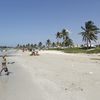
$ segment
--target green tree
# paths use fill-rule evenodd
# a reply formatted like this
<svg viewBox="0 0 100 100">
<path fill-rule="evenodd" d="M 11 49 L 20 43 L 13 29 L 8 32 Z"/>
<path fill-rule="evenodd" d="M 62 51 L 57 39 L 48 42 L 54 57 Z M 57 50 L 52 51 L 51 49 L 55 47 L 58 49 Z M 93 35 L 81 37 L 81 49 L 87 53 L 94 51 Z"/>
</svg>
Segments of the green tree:
<svg viewBox="0 0 100 100">
<path fill-rule="evenodd" d="M 57 46 L 60 46 L 60 39 L 62 38 L 62 34 L 59 32 L 57 32 L 56 35 L 57 42 Z"/>
<path fill-rule="evenodd" d="M 68 38 L 66 39 L 64 44 L 66 45 L 64 46 L 69 46 L 69 47 L 73 46 L 73 42 L 72 39 Z"/>
<path fill-rule="evenodd" d="M 56 48 L 56 43 L 54 41 L 52 44 L 53 49 L 55 46 Z"/>
<path fill-rule="evenodd" d="M 63 29 L 61 33 L 62 35 L 63 40 L 62 45 L 62 46 L 66 46 L 65 43 L 68 42 L 69 38 L 69 32 L 65 30 L 67 29 Z"/>
<path fill-rule="evenodd" d="M 43 45 L 42 47 L 43 51 L 45 49 L 45 45 Z"/>
<path fill-rule="evenodd" d="M 82 40 L 85 42 L 86 42 L 87 48 L 87 50 L 90 46 L 91 48 L 91 42 L 94 41 L 96 42 L 97 38 L 97 34 L 100 33 L 100 29 L 95 25 L 94 24 L 92 21 L 87 21 L 89 22 L 85 22 L 85 27 L 81 26 L 81 29 L 84 30 L 80 33 L 78 34 L 81 34 L 83 38 Z"/>
<path fill-rule="evenodd" d="M 32 51 L 32 48 L 30 43 L 27 44 L 27 49 L 30 51 Z"/>
<path fill-rule="evenodd" d="M 68 37 L 69 33 L 70 32 L 66 31 L 66 29 L 63 29 L 61 33 L 62 34 L 63 42 L 67 39 L 65 38 Z"/>
<path fill-rule="evenodd" d="M 20 46 L 21 45 L 17 44 L 16 48 L 19 48 Z"/>
<path fill-rule="evenodd" d="M 31 46 L 32 50 L 34 47 L 34 45 L 32 43 Z"/>
<path fill-rule="evenodd" d="M 34 48 L 37 49 L 38 48 L 37 44 L 34 44 Z"/>
<path fill-rule="evenodd" d="M 51 42 L 49 38 L 46 42 L 46 45 L 49 49 L 51 45 Z"/>
<path fill-rule="evenodd" d="M 41 43 L 43 42 L 40 42 L 39 41 L 38 46 L 41 50 L 43 44 Z"/>
<path fill-rule="evenodd" d="M 24 45 L 21 47 L 25 48 L 27 46 Z"/>
</svg>

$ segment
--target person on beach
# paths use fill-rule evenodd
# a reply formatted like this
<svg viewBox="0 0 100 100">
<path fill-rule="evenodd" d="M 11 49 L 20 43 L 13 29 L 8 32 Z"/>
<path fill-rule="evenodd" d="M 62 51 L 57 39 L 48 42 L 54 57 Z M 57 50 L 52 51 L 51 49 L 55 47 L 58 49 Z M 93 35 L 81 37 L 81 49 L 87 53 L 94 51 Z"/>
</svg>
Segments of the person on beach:
<svg viewBox="0 0 100 100">
<path fill-rule="evenodd" d="M 2 59 L 2 68 L 0 72 L 0 76 L 3 70 L 4 71 L 5 71 L 7 76 L 8 74 L 9 76 L 9 72 L 7 66 L 7 61 L 5 56 L 3 56 Z"/>
</svg>

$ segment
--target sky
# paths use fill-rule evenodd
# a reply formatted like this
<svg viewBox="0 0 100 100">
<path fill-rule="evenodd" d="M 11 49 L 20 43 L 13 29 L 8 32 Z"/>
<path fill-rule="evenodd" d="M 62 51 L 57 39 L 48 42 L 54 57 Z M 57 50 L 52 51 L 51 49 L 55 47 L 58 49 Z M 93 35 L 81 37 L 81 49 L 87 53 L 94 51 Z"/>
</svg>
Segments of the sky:
<svg viewBox="0 0 100 100">
<path fill-rule="evenodd" d="M 92 20 L 96 26 L 97 25 L 100 29 L 100 0 L 0 0 L 0 45 L 6 45 L 13 46 L 17 44 L 36 43 L 41 42 L 45 43 L 47 39 L 50 39 L 52 41 L 56 41 L 56 33 L 62 31 L 62 29 L 66 29 L 69 30 L 70 34 L 69 33 L 70 38 L 74 41 L 75 44 L 82 43 L 82 37 L 77 33 L 79 33 L 83 30 L 81 30 L 81 26 L 84 26 L 85 22 Z"/>
</svg>

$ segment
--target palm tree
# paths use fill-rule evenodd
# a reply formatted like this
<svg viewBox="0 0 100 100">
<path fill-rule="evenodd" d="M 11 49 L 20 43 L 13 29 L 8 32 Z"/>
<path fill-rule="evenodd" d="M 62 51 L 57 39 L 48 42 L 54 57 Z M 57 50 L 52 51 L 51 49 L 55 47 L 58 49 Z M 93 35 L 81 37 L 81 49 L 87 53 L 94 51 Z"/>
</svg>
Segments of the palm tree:
<svg viewBox="0 0 100 100">
<path fill-rule="evenodd" d="M 66 38 L 65 43 L 64 42 L 65 46 L 69 46 L 69 47 L 73 46 L 73 42 L 72 39 L 68 38 Z"/>
<path fill-rule="evenodd" d="M 54 41 L 52 44 L 53 49 L 55 46 L 56 48 L 56 43 Z"/>
<path fill-rule="evenodd" d="M 69 38 L 69 32 L 65 30 L 67 29 L 63 29 L 61 33 L 62 35 L 63 40 L 62 45 L 65 46 L 69 46 L 73 44 L 72 40 Z"/>
<path fill-rule="evenodd" d="M 51 42 L 49 38 L 46 43 L 46 45 L 49 49 L 50 48 Z"/>
<path fill-rule="evenodd" d="M 43 44 L 41 43 L 43 42 L 39 42 L 38 46 L 41 50 Z"/>
<path fill-rule="evenodd" d="M 33 51 L 34 46 L 32 43 L 30 46 Z"/>
<path fill-rule="evenodd" d="M 60 40 L 62 38 L 62 34 L 59 32 L 57 32 L 56 35 L 57 42 L 57 46 L 61 45 L 60 44 L 59 38 Z"/>
<path fill-rule="evenodd" d="M 17 44 L 16 48 L 19 48 L 20 46 L 21 45 Z"/>
<path fill-rule="evenodd" d="M 38 48 L 37 44 L 34 44 L 33 48 L 34 46 L 34 49 L 36 49 Z"/>
<path fill-rule="evenodd" d="M 45 49 L 45 45 L 43 45 L 42 48 L 43 51 Z"/>
<path fill-rule="evenodd" d="M 67 39 L 65 38 L 68 37 L 69 33 L 70 32 L 66 31 L 66 29 L 63 29 L 61 33 L 62 34 L 63 42 Z"/>
<path fill-rule="evenodd" d="M 59 42 L 59 40 L 60 32 L 57 32 L 56 35 L 57 42 Z"/>
<path fill-rule="evenodd" d="M 24 48 L 27 46 L 23 45 L 23 49 Z"/>
<path fill-rule="evenodd" d="M 23 46 L 21 45 L 19 45 L 19 47 L 21 50 Z"/>
<path fill-rule="evenodd" d="M 81 27 L 83 31 L 80 33 L 78 34 L 81 34 L 83 38 L 83 41 L 85 41 L 87 46 L 87 50 L 89 48 L 89 44 L 91 48 L 91 42 L 94 41 L 96 42 L 97 38 L 97 34 L 100 33 L 100 29 L 95 25 L 94 24 L 92 21 L 89 21 L 85 23 L 85 27 Z"/>
<path fill-rule="evenodd" d="M 29 42 L 26 46 L 29 51 L 32 51 L 32 47 L 30 43 Z"/>
</svg>

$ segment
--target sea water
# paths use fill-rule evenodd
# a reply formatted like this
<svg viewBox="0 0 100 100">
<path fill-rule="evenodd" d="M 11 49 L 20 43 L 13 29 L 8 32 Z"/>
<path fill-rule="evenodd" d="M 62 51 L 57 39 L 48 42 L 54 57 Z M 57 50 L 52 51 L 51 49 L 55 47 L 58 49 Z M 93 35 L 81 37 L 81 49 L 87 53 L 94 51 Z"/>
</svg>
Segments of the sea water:
<svg viewBox="0 0 100 100">
<path fill-rule="evenodd" d="M 6 49 L 0 48 L 0 56 L 7 54 L 6 53 Z"/>
</svg>

